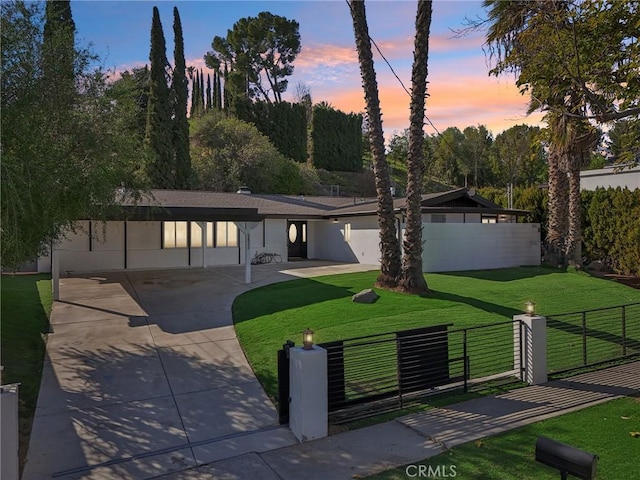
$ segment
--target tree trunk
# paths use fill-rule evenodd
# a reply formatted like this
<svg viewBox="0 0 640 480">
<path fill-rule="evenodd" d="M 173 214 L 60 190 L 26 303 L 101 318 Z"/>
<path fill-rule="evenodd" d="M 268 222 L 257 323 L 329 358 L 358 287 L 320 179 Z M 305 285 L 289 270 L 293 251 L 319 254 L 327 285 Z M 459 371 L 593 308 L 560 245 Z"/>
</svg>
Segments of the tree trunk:
<svg viewBox="0 0 640 480">
<path fill-rule="evenodd" d="M 399 244 L 396 233 L 396 221 L 394 210 L 389 170 L 385 155 L 384 140 L 377 84 L 366 17 L 365 5 L 363 1 L 354 0 L 349 4 L 352 18 L 366 104 L 366 110 L 369 121 L 369 131 L 371 151 L 373 159 L 375 181 L 378 203 L 377 213 L 380 232 L 381 264 L 381 270 L 376 282 L 376 286 L 384 288 L 396 288 L 401 266 L 401 258 Z"/>
<path fill-rule="evenodd" d="M 579 266 L 582 264 L 581 259 L 580 245 L 582 240 L 581 233 L 581 205 L 580 182 L 580 169 L 581 155 L 574 154 L 569 157 L 568 182 L 568 231 L 564 247 L 567 262 Z"/>
<path fill-rule="evenodd" d="M 568 230 L 568 225 L 567 221 L 568 213 L 568 209 L 567 194 L 568 184 L 566 164 L 566 157 L 558 146 L 552 144 L 548 157 L 549 171 L 548 227 L 547 240 L 552 254 L 556 259 L 558 265 L 562 266 L 566 265 L 566 260 L 564 256 L 564 245 Z"/>
<path fill-rule="evenodd" d="M 432 13 L 432 6 L 431 1 L 419 1 L 416 19 L 416 31 L 412 72 L 412 82 L 410 112 L 409 149 L 407 172 L 406 222 L 404 244 L 404 251 L 401 274 L 398 286 L 400 290 L 409 293 L 422 294 L 430 292 L 423 274 L 422 249 L 422 226 L 421 203 L 422 180 L 425 165 L 423 149 L 424 139 L 424 124 L 426 85 L 428 70 L 428 59 L 429 35 Z"/>
</svg>

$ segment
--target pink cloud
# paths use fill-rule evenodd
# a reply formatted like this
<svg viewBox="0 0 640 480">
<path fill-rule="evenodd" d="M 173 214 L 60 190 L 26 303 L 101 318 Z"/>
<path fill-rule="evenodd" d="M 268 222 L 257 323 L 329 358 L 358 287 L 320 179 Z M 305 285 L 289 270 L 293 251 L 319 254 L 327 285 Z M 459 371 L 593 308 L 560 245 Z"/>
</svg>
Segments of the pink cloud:
<svg viewBox="0 0 640 480">
<path fill-rule="evenodd" d="M 513 83 L 488 77 L 484 73 L 450 78 L 433 79 L 429 86 L 429 96 L 427 100 L 427 115 L 440 132 L 452 125 L 462 129 L 468 126 L 482 124 L 496 134 L 514 125 L 523 123 L 536 125 L 540 124 L 542 116 L 539 112 L 526 117 L 527 97 L 522 97 Z M 409 109 L 409 96 L 397 83 L 385 75 L 380 79 L 379 90 L 385 135 L 389 138 L 395 131 L 401 131 L 408 127 Z M 349 88 L 327 89 L 317 89 L 316 98 L 328 101 L 336 108 L 346 111 L 362 112 L 365 108 L 364 95 L 360 84 Z M 430 134 L 435 132 L 431 126 L 427 125 L 424 130 Z"/>
</svg>

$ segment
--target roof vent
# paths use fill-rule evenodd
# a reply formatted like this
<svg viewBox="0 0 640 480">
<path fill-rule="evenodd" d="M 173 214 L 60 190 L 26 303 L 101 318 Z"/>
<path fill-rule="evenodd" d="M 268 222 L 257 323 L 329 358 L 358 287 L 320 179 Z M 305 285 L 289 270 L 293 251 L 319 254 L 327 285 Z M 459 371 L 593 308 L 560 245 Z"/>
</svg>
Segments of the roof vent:
<svg viewBox="0 0 640 480">
<path fill-rule="evenodd" d="M 240 186 L 237 191 L 236 193 L 241 194 L 251 194 L 249 187 L 245 186 Z"/>
</svg>

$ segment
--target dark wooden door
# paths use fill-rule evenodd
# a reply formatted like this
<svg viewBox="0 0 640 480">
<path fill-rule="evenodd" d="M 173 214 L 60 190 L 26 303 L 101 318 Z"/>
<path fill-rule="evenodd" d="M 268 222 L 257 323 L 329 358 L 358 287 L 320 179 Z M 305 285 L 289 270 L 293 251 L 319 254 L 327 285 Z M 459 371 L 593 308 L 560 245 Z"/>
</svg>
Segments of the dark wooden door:
<svg viewBox="0 0 640 480">
<path fill-rule="evenodd" d="M 307 221 L 288 221 L 287 224 L 288 252 L 288 258 L 307 258 Z"/>
</svg>

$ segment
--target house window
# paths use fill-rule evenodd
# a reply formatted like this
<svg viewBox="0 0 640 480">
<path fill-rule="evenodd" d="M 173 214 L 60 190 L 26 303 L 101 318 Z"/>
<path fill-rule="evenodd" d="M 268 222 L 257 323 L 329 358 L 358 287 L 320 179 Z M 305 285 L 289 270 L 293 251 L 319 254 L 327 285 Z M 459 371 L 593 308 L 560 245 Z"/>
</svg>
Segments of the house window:
<svg viewBox="0 0 640 480">
<path fill-rule="evenodd" d="M 431 214 L 431 223 L 446 223 L 446 214 Z"/>
<path fill-rule="evenodd" d="M 190 246 L 193 248 L 202 248 L 202 230 L 200 226 L 197 222 L 191 222 L 191 242 Z M 207 247 L 214 247 L 213 222 L 206 222 L 206 235 Z"/>
<path fill-rule="evenodd" d="M 344 240 L 345 242 L 349 242 L 351 239 L 351 223 L 345 223 L 344 228 Z"/>
<path fill-rule="evenodd" d="M 236 225 L 232 222 L 216 222 L 216 238 L 215 247 L 238 247 L 238 230 Z"/>
<path fill-rule="evenodd" d="M 495 216 L 489 216 L 483 215 L 482 218 L 482 223 L 485 224 L 493 224 L 497 223 L 497 217 Z"/>
<path fill-rule="evenodd" d="M 163 222 L 163 237 L 162 248 L 168 249 L 177 248 L 187 248 L 187 232 L 188 222 Z"/>
</svg>

